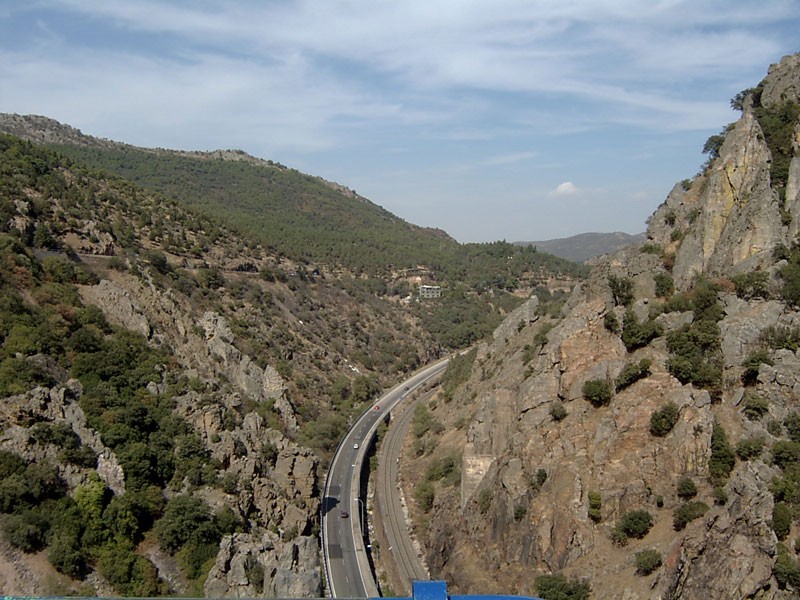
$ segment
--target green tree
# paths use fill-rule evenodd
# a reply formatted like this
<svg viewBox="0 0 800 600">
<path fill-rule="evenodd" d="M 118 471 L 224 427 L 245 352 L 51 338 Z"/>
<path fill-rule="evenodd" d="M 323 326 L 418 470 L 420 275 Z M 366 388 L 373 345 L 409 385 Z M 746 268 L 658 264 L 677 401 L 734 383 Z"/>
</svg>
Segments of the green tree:
<svg viewBox="0 0 800 600">
<path fill-rule="evenodd" d="M 632 309 L 628 308 L 623 317 L 623 325 L 621 339 L 629 352 L 646 346 L 654 339 L 662 334 L 662 329 L 652 318 L 642 323 L 640 323 Z"/>
<path fill-rule="evenodd" d="M 704 515 L 707 511 L 709 507 L 704 503 L 700 501 L 691 501 L 680 506 L 673 511 L 673 527 L 675 531 L 680 531 L 684 529 L 688 523 Z"/>
<path fill-rule="evenodd" d="M 771 525 L 774 532 L 779 540 L 784 540 L 790 532 L 793 519 L 792 510 L 789 505 L 784 502 L 778 502 L 774 504 Z"/>
<path fill-rule="evenodd" d="M 589 583 L 584 580 L 569 580 L 562 574 L 558 573 L 556 574 L 546 574 L 536 577 L 534 584 L 536 594 L 544 600 L 588 600 L 590 596 L 591 588 Z"/>
<path fill-rule="evenodd" d="M 162 546 L 173 554 L 189 542 L 199 544 L 219 541 L 220 533 L 213 519 L 208 505 L 203 501 L 192 496 L 183 495 L 172 498 L 167 504 L 162 517 L 155 525 L 155 531 Z"/>
<path fill-rule="evenodd" d="M 589 401 L 593 406 L 598 407 L 607 405 L 611 400 L 613 393 L 611 382 L 607 380 L 588 380 L 583 384 L 582 393 L 585 399 Z"/>
<path fill-rule="evenodd" d="M 550 409 L 550 415 L 556 422 L 563 420 L 568 414 L 566 409 L 562 403 L 558 401 L 556 401 L 551 404 Z"/>
<path fill-rule="evenodd" d="M 662 556 L 657 550 L 650 549 L 635 553 L 636 574 L 645 576 L 650 574 L 660 567 L 662 563 Z"/>
<path fill-rule="evenodd" d="M 711 446 L 711 454 L 709 462 L 709 473 L 712 484 L 717 485 L 727 480 L 735 464 L 735 460 L 736 456 L 733 447 L 729 444 L 725 430 L 719 423 L 715 421 L 712 429 Z"/>
<path fill-rule="evenodd" d="M 662 407 L 654 412 L 651 416 L 649 429 L 652 435 L 659 437 L 664 437 L 672 430 L 678 419 L 679 415 L 679 408 L 674 402 L 669 402 Z"/>
<path fill-rule="evenodd" d="M 435 489 L 431 481 L 423 480 L 415 486 L 414 496 L 423 512 L 428 512 L 432 509 L 435 496 Z"/>
<path fill-rule="evenodd" d="M 785 589 L 790 588 L 795 590 L 800 588 L 800 563 L 796 560 L 792 558 L 787 548 L 782 544 L 778 544 L 778 556 L 773 567 L 773 574 L 778 582 L 780 588 Z"/>
<path fill-rule="evenodd" d="M 684 500 L 690 499 L 697 495 L 697 488 L 693 480 L 689 476 L 684 476 L 677 482 L 677 495 Z"/>
<path fill-rule="evenodd" d="M 635 299 L 633 282 L 630 278 L 621 277 L 613 275 L 609 275 L 607 279 L 609 286 L 611 290 L 614 303 L 617 306 L 629 306 L 633 301 Z"/>
<path fill-rule="evenodd" d="M 650 367 L 652 363 L 649 359 L 642 359 L 637 363 L 630 363 L 625 366 L 615 380 L 615 390 L 618 392 L 628 387 L 637 381 L 650 375 Z"/>
<path fill-rule="evenodd" d="M 743 460 L 750 460 L 756 458 L 761 454 L 766 442 L 766 438 L 762 435 L 757 435 L 741 439 L 736 446 L 736 455 Z"/>
<path fill-rule="evenodd" d="M 669 274 L 662 272 L 658 272 L 654 274 L 655 292 L 658 297 L 666 298 L 672 295 L 674 291 L 674 282 L 672 278 Z"/>
<path fill-rule="evenodd" d="M 616 539 L 621 540 L 633 537 L 640 539 L 644 537 L 649 531 L 653 524 L 653 519 L 649 512 L 642 510 L 636 510 L 625 513 L 615 526 Z"/>
</svg>

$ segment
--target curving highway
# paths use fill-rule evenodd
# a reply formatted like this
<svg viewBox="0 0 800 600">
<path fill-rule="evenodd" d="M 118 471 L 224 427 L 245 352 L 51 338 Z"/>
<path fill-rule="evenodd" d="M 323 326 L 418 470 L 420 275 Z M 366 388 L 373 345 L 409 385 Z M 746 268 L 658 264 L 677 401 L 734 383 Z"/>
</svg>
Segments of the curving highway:
<svg viewBox="0 0 800 600">
<path fill-rule="evenodd" d="M 370 408 L 361 415 L 340 443 L 332 460 L 326 479 L 323 498 L 321 522 L 323 557 L 330 596 L 337 598 L 374 598 L 379 596 L 378 590 L 369 561 L 362 528 L 366 521 L 366 508 L 363 501 L 359 496 L 361 473 L 369 446 L 381 421 L 387 419 L 394 407 L 399 403 L 415 388 L 443 372 L 447 365 L 449 357 L 423 369 L 379 398 Z"/>
</svg>

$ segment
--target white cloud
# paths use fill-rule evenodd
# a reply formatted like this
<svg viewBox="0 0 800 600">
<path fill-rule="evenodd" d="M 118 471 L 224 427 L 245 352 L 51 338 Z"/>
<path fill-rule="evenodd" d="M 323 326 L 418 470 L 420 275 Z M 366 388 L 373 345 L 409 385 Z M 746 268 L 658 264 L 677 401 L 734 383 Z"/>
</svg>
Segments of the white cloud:
<svg viewBox="0 0 800 600">
<path fill-rule="evenodd" d="M 639 125 L 663 126 L 666 115 L 677 127 L 688 121 L 695 125 L 699 104 L 676 91 L 676 82 L 690 82 L 706 76 L 730 75 L 751 67 L 761 69 L 780 52 L 780 43 L 762 27 L 792 18 L 796 9 L 789 0 L 763 0 L 757 7 L 716 0 L 643 3 L 638 0 L 540 1 L 498 0 L 492 3 L 418 0 L 341 0 L 259 4 L 243 2 L 227 4 L 224 12 L 209 2 L 160 3 L 113 0 L 50 0 L 44 3 L 108 20 L 118 28 L 154 34 L 168 33 L 184 44 L 201 44 L 235 56 L 257 57 L 260 61 L 285 60 L 288 53 L 300 56 L 320 74 L 345 66 L 336 75 L 363 86 L 392 82 L 406 90 L 484 90 L 524 94 L 561 94 L 595 103 L 595 118 L 618 123 L 612 109 L 637 110 L 650 115 L 647 124 L 640 116 Z M 358 80 L 363 70 L 369 71 L 372 81 Z"/>
<path fill-rule="evenodd" d="M 599 213 L 619 221 L 627 215 L 613 204 L 630 191 L 630 172 L 651 183 L 655 203 L 699 162 L 703 139 L 734 118 L 727 99 L 764 77 L 768 64 L 797 49 L 798 0 L 542 0 L 401 0 L 232 0 L 222 3 L 209 0 L 31 0 L 15 3 L 0 1 L 0 111 L 45 114 L 93 134 L 140 145 L 195 149 L 235 147 L 358 187 L 378 203 L 396 197 L 396 205 L 386 207 L 423 226 L 467 215 L 459 201 L 469 194 L 490 207 L 520 193 L 519 204 L 529 209 L 532 189 L 551 219 L 563 219 L 564 227 L 580 228 L 579 216 L 597 227 Z M 475 233 L 461 232 L 459 239 L 491 239 L 488 219 L 467 217 Z M 441 207 L 441 216 L 404 213 L 401 206 Z M 515 210 L 506 228 L 524 222 Z M 582 188 L 567 180 L 579 172 Z M 687 167 L 675 157 L 689 156 Z M 549 182 L 564 181 L 548 192 Z"/>
<path fill-rule="evenodd" d="M 548 194 L 549 197 L 565 197 L 574 196 L 579 193 L 579 189 L 570 181 L 565 181 L 557 186 L 557 187 Z"/>
</svg>

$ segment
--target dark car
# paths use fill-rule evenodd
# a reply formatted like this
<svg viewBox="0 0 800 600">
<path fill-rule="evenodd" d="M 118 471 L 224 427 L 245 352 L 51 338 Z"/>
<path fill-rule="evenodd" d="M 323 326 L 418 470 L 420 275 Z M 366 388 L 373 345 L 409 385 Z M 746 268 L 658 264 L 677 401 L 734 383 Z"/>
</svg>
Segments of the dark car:
<svg viewBox="0 0 800 600">
<path fill-rule="evenodd" d="M 349 516 L 349 515 L 348 511 L 344 510 L 342 510 L 340 514 L 340 517 L 343 518 L 348 518 Z"/>
</svg>

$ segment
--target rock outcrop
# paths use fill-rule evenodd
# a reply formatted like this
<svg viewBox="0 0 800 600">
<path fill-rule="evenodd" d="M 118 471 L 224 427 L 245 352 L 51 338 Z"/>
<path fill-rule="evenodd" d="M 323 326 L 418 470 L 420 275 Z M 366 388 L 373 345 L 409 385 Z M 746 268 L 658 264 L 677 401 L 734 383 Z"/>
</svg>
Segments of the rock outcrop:
<svg viewBox="0 0 800 600">
<path fill-rule="evenodd" d="M 439 490 L 423 539 L 433 576 L 447 579 L 457 591 L 476 593 L 488 587 L 497 592 L 533 593 L 535 575 L 554 571 L 590 581 L 594 598 L 786 598 L 797 592 L 772 573 L 780 548 L 772 523 L 775 498 L 771 485 L 782 472 L 769 460 L 769 448 L 787 436 L 781 427 L 800 409 L 800 356 L 795 346 L 776 348 L 765 343 L 767 337 L 800 330 L 800 313 L 775 294 L 782 282 L 774 249 L 791 246 L 800 230 L 799 174 L 800 122 L 794 123 L 794 151 L 785 190 L 773 187 L 773 157 L 759 121 L 756 100 L 767 109 L 780 103 L 800 101 L 800 55 L 784 58 L 743 102 L 741 118 L 727 130 L 718 155 L 699 176 L 676 186 L 650 219 L 646 243 L 594 261 L 592 274 L 569 298 L 557 323 L 545 325 L 528 316 L 531 303 L 514 312 L 477 356 L 471 380 L 459 390 L 451 405 L 433 413 L 451 424 L 469 417 L 469 426 L 463 440 L 461 489 Z M 685 330 L 700 317 L 691 310 L 664 310 L 659 283 L 668 278 L 680 293 L 693 289 L 699 276 L 718 282 L 720 385 L 708 389 L 678 380 L 670 366 L 669 333 Z M 725 430 L 733 446 L 740 440 L 762 440 L 765 450 L 737 463 L 728 480 L 710 478 L 714 458 L 712 431 Z M 617 382 L 626 367 L 647 363 L 647 376 L 615 388 L 608 406 L 594 406 L 584 398 L 586 382 Z M 624 546 L 614 542 L 615 524 L 632 510 L 647 510 L 655 522 L 649 534 Z M 695 482 L 707 512 L 684 527 L 673 524 L 673 512 L 684 504 L 677 483 L 687 476 Z M 644 323 L 657 313 L 660 334 L 647 343 L 625 347 L 618 328 L 628 318 Z M 730 277 L 759 272 L 775 299 L 734 294 Z M 651 415 L 671 402 L 677 410 L 676 425 L 665 435 L 651 432 Z M 664 562 L 651 576 L 636 575 L 634 555 L 643 550 L 657 550 Z M 627 308 L 614 294 L 610 279 L 627 280 L 634 299 Z M 757 377 L 744 382 L 745 363 L 757 349 L 770 356 L 756 364 Z"/>
</svg>

